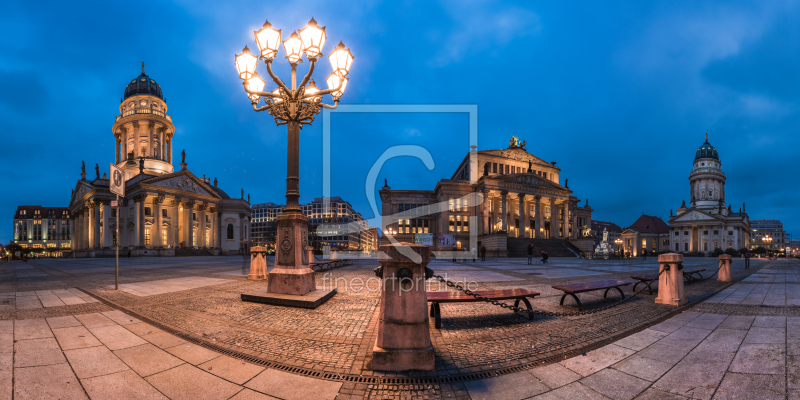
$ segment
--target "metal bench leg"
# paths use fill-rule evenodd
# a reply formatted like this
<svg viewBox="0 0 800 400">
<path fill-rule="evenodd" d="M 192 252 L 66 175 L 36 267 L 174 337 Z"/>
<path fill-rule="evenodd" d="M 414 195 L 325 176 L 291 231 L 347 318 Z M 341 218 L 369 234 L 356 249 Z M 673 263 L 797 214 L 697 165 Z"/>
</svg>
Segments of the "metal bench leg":
<svg viewBox="0 0 800 400">
<path fill-rule="evenodd" d="M 434 317 L 434 307 L 436 303 L 431 303 L 430 310 L 430 317 Z"/>
<path fill-rule="evenodd" d="M 649 292 L 650 296 L 651 295 L 653 294 L 653 290 L 651 286 L 652 284 L 652 282 L 648 283 L 647 285 Z"/>
<path fill-rule="evenodd" d="M 640 281 L 635 283 L 632 289 L 632 292 L 636 292 L 636 289 L 638 285 L 643 283 L 645 282 Z"/>
<path fill-rule="evenodd" d="M 582 304 L 575 294 L 571 293 L 565 293 L 562 297 L 560 303 L 560 305 L 563 305 L 565 297 L 568 295 L 574 298 L 578 306 L 579 311 L 583 311 Z"/>
<path fill-rule="evenodd" d="M 518 298 L 515 302 L 514 307 L 518 307 L 518 306 L 521 300 L 525 305 L 526 305 L 528 314 L 528 319 L 530 320 L 534 320 L 534 315 L 532 307 L 530 303 L 527 299 L 527 298 L 522 297 L 524 298 Z"/>
<path fill-rule="evenodd" d="M 434 303 L 434 325 L 436 329 L 441 329 L 441 314 L 440 307 L 439 303 Z"/>
<path fill-rule="evenodd" d="M 619 292 L 622 298 L 623 301 L 625 299 L 625 295 L 621 288 L 619 287 L 615 287 Z"/>
</svg>

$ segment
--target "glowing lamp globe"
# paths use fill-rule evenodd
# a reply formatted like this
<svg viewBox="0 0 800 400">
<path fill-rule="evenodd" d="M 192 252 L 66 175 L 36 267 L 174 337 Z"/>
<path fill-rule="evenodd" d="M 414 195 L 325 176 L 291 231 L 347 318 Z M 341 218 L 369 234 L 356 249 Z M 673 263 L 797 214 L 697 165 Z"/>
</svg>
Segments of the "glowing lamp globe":
<svg viewBox="0 0 800 400">
<path fill-rule="evenodd" d="M 301 61 L 303 43 L 297 32 L 293 32 L 289 38 L 285 41 L 283 43 L 287 55 L 286 57 L 291 64 L 296 64 Z"/>
<path fill-rule="evenodd" d="M 240 79 L 246 80 L 250 78 L 255 72 L 255 68 L 257 63 L 257 57 L 252 54 L 246 45 L 242 53 L 235 56 L 235 63 Z"/>
<path fill-rule="evenodd" d="M 261 30 L 254 32 L 256 43 L 261 53 L 261 56 L 268 60 L 272 60 L 278 52 L 281 36 L 281 31 L 273 29 L 271 24 L 266 20 Z"/>
<path fill-rule="evenodd" d="M 331 89 L 339 89 L 331 94 L 334 98 L 338 98 L 342 96 L 344 92 L 347 85 L 348 79 L 341 76 L 337 72 L 332 72 L 326 80 L 330 90 Z"/>
<path fill-rule="evenodd" d="M 345 45 L 341 42 L 340 42 L 329 56 L 329 60 L 331 64 L 333 71 L 339 74 L 344 77 L 348 75 L 352 62 L 354 58 L 351 53 L 349 49 L 345 49 Z"/>
<path fill-rule="evenodd" d="M 303 50 L 309 59 L 314 59 L 321 54 L 326 38 L 325 27 L 319 27 L 316 21 L 312 18 L 309 22 L 307 27 L 300 31 L 300 38 L 303 44 Z"/>
</svg>

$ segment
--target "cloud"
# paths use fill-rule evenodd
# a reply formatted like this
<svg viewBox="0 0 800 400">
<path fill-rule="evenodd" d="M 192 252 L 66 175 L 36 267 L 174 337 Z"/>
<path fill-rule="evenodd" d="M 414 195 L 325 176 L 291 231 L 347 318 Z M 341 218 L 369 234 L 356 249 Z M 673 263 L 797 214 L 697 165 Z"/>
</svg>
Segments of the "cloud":
<svg viewBox="0 0 800 400">
<path fill-rule="evenodd" d="M 430 32 L 430 37 L 439 42 L 441 46 L 437 56 L 429 62 L 430 66 L 441 67 L 460 61 L 467 55 L 488 51 L 517 39 L 538 34 L 542 28 L 539 15 L 528 9 L 506 5 L 500 2 L 480 0 L 448 1 L 442 5 L 451 19 L 451 25 L 446 33 L 442 34 L 436 31 Z"/>
</svg>

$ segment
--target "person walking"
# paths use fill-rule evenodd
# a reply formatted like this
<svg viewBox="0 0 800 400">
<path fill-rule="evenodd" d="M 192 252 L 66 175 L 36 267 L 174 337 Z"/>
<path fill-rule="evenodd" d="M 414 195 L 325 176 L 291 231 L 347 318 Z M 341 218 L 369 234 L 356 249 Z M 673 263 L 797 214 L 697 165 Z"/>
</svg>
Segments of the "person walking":
<svg viewBox="0 0 800 400">
<path fill-rule="evenodd" d="M 548 262 L 549 256 L 547 252 L 548 251 L 543 250 L 541 253 L 542 257 L 542 260 L 541 260 L 543 264 L 550 263 Z"/>
<path fill-rule="evenodd" d="M 481 245 L 480 251 L 481 253 L 481 257 L 482 261 L 486 262 L 486 250 L 485 246 Z"/>
<path fill-rule="evenodd" d="M 527 246 L 527 255 L 528 255 L 527 259 L 527 263 L 528 265 L 532 265 L 532 259 L 534 252 L 534 248 L 533 244 L 529 242 L 529 243 Z"/>
<path fill-rule="evenodd" d="M 745 269 L 749 269 L 750 265 L 750 258 L 751 254 L 749 250 L 750 249 L 745 248 L 744 256 L 745 262 Z"/>
</svg>

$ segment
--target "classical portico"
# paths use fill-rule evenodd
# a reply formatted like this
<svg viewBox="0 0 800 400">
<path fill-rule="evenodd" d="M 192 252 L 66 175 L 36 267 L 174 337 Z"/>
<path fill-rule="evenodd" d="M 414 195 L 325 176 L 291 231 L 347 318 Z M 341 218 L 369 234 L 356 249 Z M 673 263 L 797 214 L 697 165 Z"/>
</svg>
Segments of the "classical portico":
<svg viewBox="0 0 800 400">
<path fill-rule="evenodd" d="M 509 148 L 505 149 L 469 152 L 451 178 L 440 180 L 433 191 L 417 190 L 397 190 L 385 185 L 380 192 L 383 208 L 384 231 L 400 241 L 417 241 L 425 235 L 434 235 L 437 239 L 431 244 L 435 251 L 470 249 L 477 246 L 473 239 L 498 256 L 507 255 L 508 238 L 581 240 L 585 228 L 591 226 L 591 207 L 579 205 L 579 200 L 567 186 L 559 183 L 560 168 L 529 153 L 524 148 L 525 144 L 514 137 Z"/>
</svg>

